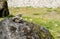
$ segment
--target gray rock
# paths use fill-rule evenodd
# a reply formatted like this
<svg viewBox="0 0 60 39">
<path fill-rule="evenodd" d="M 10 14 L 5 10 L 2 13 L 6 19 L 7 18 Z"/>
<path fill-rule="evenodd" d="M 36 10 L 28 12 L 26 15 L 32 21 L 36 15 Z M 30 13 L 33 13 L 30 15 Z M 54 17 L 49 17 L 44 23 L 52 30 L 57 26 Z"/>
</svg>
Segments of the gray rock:
<svg viewBox="0 0 60 39">
<path fill-rule="evenodd" d="M 17 19 L 18 18 L 14 19 L 13 20 L 14 16 L 13 18 L 7 18 L 1 21 L 0 24 L 0 39 L 53 39 L 53 38 L 49 31 L 43 27 L 33 23 L 29 22 L 26 21 L 22 19 L 20 21 L 20 17 L 18 20 L 20 22 L 13 21 Z M 37 28 L 37 29 L 36 30 L 36 28 Z"/>
</svg>

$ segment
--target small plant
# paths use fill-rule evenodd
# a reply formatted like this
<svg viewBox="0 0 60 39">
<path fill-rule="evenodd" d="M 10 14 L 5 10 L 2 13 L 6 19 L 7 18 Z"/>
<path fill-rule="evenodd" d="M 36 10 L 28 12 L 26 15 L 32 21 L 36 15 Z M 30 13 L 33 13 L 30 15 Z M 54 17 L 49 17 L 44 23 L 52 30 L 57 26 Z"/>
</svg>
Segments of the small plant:
<svg viewBox="0 0 60 39">
<path fill-rule="evenodd" d="M 6 17 L 9 17 L 7 18 L 14 17 L 14 15 L 10 15 Z"/>
</svg>

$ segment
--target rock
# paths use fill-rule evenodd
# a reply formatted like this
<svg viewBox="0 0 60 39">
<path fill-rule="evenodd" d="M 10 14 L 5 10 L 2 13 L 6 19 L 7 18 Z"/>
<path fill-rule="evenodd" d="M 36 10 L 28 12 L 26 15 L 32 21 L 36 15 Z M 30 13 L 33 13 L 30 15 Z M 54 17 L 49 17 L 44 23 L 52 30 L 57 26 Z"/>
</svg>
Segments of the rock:
<svg viewBox="0 0 60 39">
<path fill-rule="evenodd" d="M 0 17 L 5 17 L 9 15 L 9 11 L 8 7 L 7 0 L 0 0 Z"/>
<path fill-rule="evenodd" d="M 41 26 L 33 23 L 32 22 L 28 22 L 22 19 L 20 20 L 21 17 L 18 19 L 19 18 L 14 19 L 12 19 L 16 17 L 14 17 L 10 18 L 7 18 L 1 21 L 0 24 L 0 39 L 55 39 L 53 37 L 48 30 Z M 17 19 L 19 20 L 18 21 L 20 22 L 13 21 L 16 20 Z"/>
</svg>

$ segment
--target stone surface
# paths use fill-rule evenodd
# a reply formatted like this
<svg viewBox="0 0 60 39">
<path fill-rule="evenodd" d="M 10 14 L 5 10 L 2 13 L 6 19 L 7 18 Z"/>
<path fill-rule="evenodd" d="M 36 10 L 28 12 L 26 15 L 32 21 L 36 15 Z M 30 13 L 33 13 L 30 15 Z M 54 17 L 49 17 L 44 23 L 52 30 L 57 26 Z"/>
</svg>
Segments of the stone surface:
<svg viewBox="0 0 60 39">
<path fill-rule="evenodd" d="M 35 24 L 31 22 L 28 22 L 22 19 L 20 19 L 21 17 L 20 18 L 12 17 L 12 18 L 6 18 L 0 22 L 0 39 L 54 39 L 53 36 L 50 34 L 50 32 L 46 29 L 43 27 L 39 25 Z M 18 21 L 15 21 L 17 19 Z M 16 19 L 15 18 L 16 18 Z M 19 22 L 18 22 L 19 21 Z"/>
<path fill-rule="evenodd" d="M 0 0 L 0 17 L 4 17 L 9 15 L 9 11 L 8 8 L 7 0 Z"/>
</svg>

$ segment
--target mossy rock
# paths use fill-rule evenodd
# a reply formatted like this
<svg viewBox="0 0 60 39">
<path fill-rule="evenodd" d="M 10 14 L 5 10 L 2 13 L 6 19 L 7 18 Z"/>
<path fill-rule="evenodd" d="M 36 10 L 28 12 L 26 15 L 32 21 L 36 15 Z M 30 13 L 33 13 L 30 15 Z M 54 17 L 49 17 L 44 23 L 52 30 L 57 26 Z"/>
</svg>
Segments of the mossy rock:
<svg viewBox="0 0 60 39">
<path fill-rule="evenodd" d="M 7 0 L 0 0 L 0 17 L 5 17 L 9 15 L 9 11 L 8 7 Z"/>
</svg>

